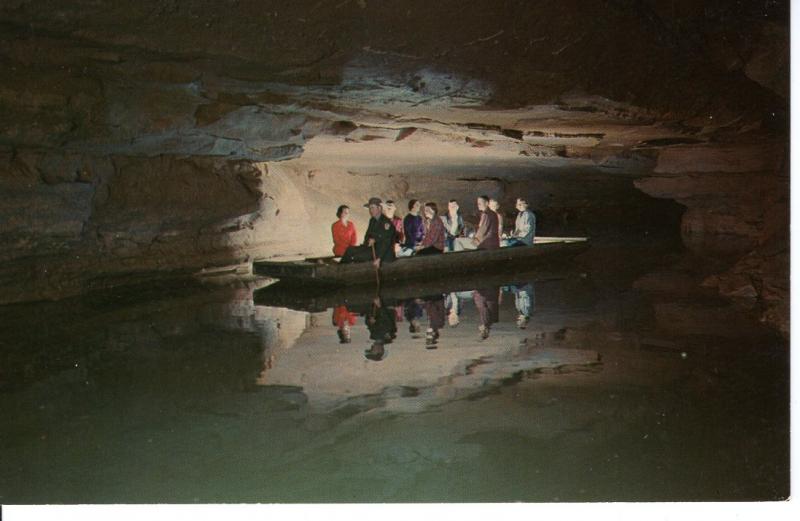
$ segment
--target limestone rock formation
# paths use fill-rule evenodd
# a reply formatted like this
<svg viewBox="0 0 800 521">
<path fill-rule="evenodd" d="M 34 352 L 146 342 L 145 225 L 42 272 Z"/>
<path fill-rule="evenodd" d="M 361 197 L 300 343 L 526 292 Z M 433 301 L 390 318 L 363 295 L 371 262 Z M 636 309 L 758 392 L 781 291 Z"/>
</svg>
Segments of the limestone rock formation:
<svg viewBox="0 0 800 521">
<path fill-rule="evenodd" d="M 0 8 L 0 194 L 0 303 L 55 298 L 145 277 L 184 274 L 269 256 L 327 252 L 327 227 L 338 204 L 360 205 L 366 197 L 461 199 L 467 204 L 478 190 L 499 197 L 510 212 L 516 194 L 529 196 L 545 230 L 590 233 L 645 233 L 678 226 L 689 249 L 721 248 L 740 256 L 787 240 L 788 3 L 778 2 L 604 1 L 535 2 L 516 0 L 477 2 L 414 0 L 391 6 L 373 0 L 296 2 L 168 0 L 132 2 L 12 0 Z M 784 300 L 785 267 L 755 252 L 738 271 L 775 282 L 753 284 L 755 298 Z M 751 299 L 750 289 L 732 292 Z"/>
</svg>

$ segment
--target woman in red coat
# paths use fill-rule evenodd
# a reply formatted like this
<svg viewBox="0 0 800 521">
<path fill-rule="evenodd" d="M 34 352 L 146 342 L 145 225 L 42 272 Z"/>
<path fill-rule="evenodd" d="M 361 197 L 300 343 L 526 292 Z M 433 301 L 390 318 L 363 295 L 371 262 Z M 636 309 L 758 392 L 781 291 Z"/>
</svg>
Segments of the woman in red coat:
<svg viewBox="0 0 800 521">
<path fill-rule="evenodd" d="M 332 226 L 332 233 L 334 245 L 333 252 L 335 256 L 340 257 L 344 254 L 348 247 L 357 245 L 357 233 L 354 223 L 349 221 L 350 210 L 348 206 L 342 204 L 337 210 L 336 214 L 338 219 Z"/>
</svg>

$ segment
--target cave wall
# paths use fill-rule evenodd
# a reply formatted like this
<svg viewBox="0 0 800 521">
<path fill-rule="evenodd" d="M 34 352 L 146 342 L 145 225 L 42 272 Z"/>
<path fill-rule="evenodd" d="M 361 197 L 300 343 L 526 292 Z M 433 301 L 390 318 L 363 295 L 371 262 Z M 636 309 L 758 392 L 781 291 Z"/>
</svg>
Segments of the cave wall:
<svg viewBox="0 0 800 521">
<path fill-rule="evenodd" d="M 741 259 L 731 270 L 707 281 L 725 294 L 788 306 L 788 160 L 788 2 L 580 1 L 403 2 L 401 7 L 371 0 L 295 2 L 169 0 L 133 2 L 11 0 L 0 6 L 0 158 L 0 303 L 55 298 L 148 277 L 192 273 L 270 256 L 328 252 L 327 227 L 338 204 L 350 204 L 362 231 L 366 223 L 359 206 L 372 194 L 401 201 L 458 198 L 469 215 L 477 192 L 500 197 L 509 214 L 516 194 L 528 195 L 545 232 L 598 234 L 637 225 L 636 233 L 673 223 L 690 251 L 731 253 Z"/>
<path fill-rule="evenodd" d="M 6 196 L 0 208 L 0 236 L 4 245 L 0 270 L 0 302 L 59 298 L 122 282 L 130 282 L 133 276 L 154 275 L 157 271 L 190 272 L 209 264 L 242 262 L 252 224 L 257 218 L 261 202 L 260 171 L 250 163 L 220 160 L 216 158 L 136 157 L 115 156 L 96 158 L 88 156 L 5 152 L 0 169 L 0 188 Z"/>
<path fill-rule="evenodd" d="M 788 154 L 785 142 L 768 140 L 760 142 L 745 142 L 727 146 L 683 146 L 660 153 L 657 165 L 652 174 L 634 182 L 638 188 L 653 196 L 677 201 L 688 208 L 682 217 L 681 230 L 682 239 L 687 248 L 699 255 L 726 255 L 740 258 L 729 270 L 706 278 L 703 285 L 715 288 L 724 296 L 759 303 L 761 320 L 773 325 L 788 337 L 789 330 L 789 187 Z"/>
</svg>

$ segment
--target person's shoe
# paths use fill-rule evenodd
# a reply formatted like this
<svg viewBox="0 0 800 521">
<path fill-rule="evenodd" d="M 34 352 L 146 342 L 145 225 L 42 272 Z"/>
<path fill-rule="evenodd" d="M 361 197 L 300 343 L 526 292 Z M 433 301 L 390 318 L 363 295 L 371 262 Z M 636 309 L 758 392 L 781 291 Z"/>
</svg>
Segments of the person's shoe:
<svg viewBox="0 0 800 521">
<path fill-rule="evenodd" d="M 364 356 L 369 360 L 376 361 L 380 361 L 384 358 L 385 354 L 385 350 L 383 344 L 379 342 L 375 342 L 370 349 L 364 351 Z"/>
<path fill-rule="evenodd" d="M 483 339 L 487 339 L 489 335 L 489 329 L 486 327 L 481 325 L 480 327 L 479 325 L 479 330 L 480 338 Z"/>
</svg>

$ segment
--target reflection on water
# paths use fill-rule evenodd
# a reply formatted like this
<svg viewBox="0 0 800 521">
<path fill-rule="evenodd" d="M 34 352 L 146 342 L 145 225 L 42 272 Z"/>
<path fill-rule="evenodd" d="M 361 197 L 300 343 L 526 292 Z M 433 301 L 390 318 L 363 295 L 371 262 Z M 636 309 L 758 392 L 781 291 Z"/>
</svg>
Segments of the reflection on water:
<svg viewBox="0 0 800 521">
<path fill-rule="evenodd" d="M 589 349 L 544 348 L 537 338 L 529 339 L 526 330 L 533 309 L 535 281 L 493 286 L 471 290 L 457 289 L 472 282 L 461 281 L 450 289 L 438 287 L 436 293 L 429 293 L 430 286 L 424 284 L 376 294 L 372 288 L 332 294 L 320 294 L 293 302 L 298 311 L 310 308 L 308 324 L 296 331 L 289 350 L 273 350 L 257 382 L 261 385 L 297 386 L 304 390 L 311 412 L 324 412 L 342 407 L 358 396 L 368 395 L 382 398 L 370 404 L 370 411 L 418 411 L 476 393 L 481 394 L 517 374 L 568 365 L 596 371 L 600 363 L 596 351 Z M 261 310 L 286 310 L 266 305 L 283 299 L 287 291 L 276 284 L 258 292 L 256 300 Z M 413 394 L 414 400 L 385 399 L 398 389 Z M 550 283 L 550 299 L 557 294 L 559 285 Z M 318 312 L 320 301 L 329 304 L 329 309 Z"/>
<path fill-rule="evenodd" d="M 0 319 L 0 406 L 5 420 L 0 428 L 0 502 L 20 502 L 480 501 L 773 499 L 788 491 L 788 361 L 786 345 L 729 304 L 701 295 L 691 295 L 691 314 L 680 314 L 689 297 L 631 288 L 638 275 L 608 281 L 578 273 L 544 281 L 532 274 L 414 284 L 406 287 L 310 293 L 240 281 L 216 287 L 163 288 L 158 295 L 114 292 L 70 301 L 4 307 Z"/>
<path fill-rule="evenodd" d="M 456 291 L 397 301 L 386 301 L 379 295 L 375 296 L 370 305 L 355 312 L 359 307 L 345 302 L 332 308 L 332 324 L 337 328 L 336 332 L 340 343 L 350 343 L 352 339 L 352 327 L 356 325 L 356 319 L 360 313 L 370 334 L 371 346 L 364 354 L 369 360 L 381 361 L 385 354 L 385 346 L 392 343 L 397 337 L 398 323 L 406 320 L 411 338 L 419 339 L 423 324 L 427 325 L 424 338 L 426 349 L 436 349 L 442 330 L 445 326 L 445 316 L 451 329 L 462 323 L 460 318 L 466 302 L 474 305 L 479 318 L 478 333 L 480 340 L 488 339 L 492 324 L 499 322 L 499 305 L 504 291 L 513 294 L 517 315 L 516 324 L 519 329 L 525 329 L 530 319 L 534 298 L 533 283 L 529 283 L 464 291 Z"/>
</svg>

